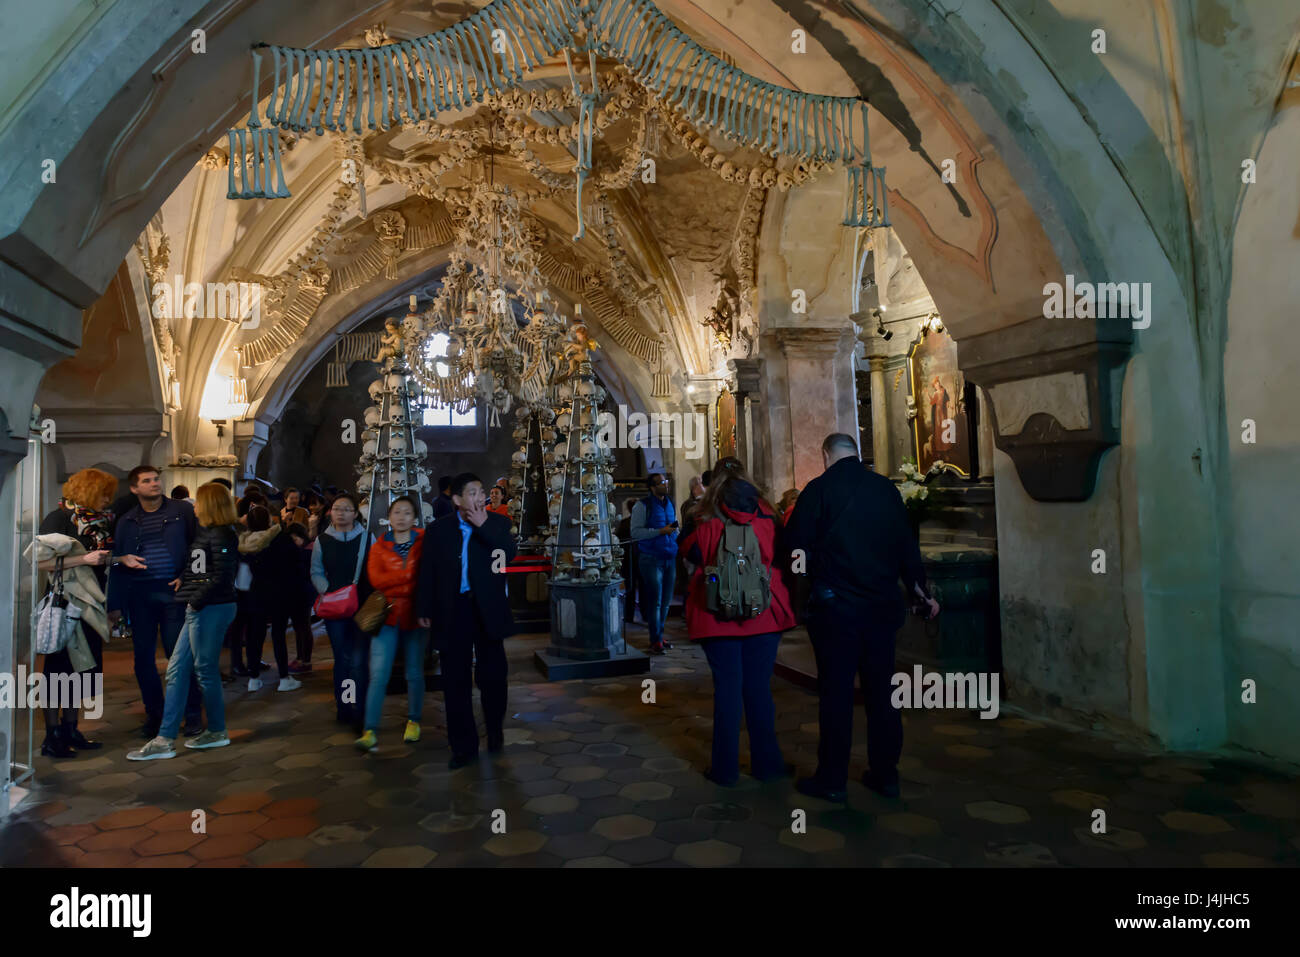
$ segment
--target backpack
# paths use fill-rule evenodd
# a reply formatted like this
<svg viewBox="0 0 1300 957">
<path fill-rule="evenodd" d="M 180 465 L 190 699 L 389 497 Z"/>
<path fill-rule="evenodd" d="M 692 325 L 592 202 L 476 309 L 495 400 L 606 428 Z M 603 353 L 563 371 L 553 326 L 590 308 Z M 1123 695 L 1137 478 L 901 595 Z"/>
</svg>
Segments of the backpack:
<svg viewBox="0 0 1300 957">
<path fill-rule="evenodd" d="M 742 620 L 754 618 L 762 614 L 770 605 L 770 571 L 762 562 L 760 546 L 752 525 L 736 523 L 724 517 L 724 531 L 720 539 L 714 565 L 705 567 L 706 604 L 708 611 L 720 620 Z"/>
</svg>

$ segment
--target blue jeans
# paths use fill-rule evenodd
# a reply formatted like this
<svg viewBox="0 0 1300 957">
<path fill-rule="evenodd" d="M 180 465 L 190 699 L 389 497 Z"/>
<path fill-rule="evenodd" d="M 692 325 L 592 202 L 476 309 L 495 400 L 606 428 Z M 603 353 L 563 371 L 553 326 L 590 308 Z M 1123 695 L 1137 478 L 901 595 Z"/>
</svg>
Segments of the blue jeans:
<svg viewBox="0 0 1300 957">
<path fill-rule="evenodd" d="M 324 620 L 334 659 L 333 673 L 335 698 L 339 717 L 355 724 L 362 711 L 363 698 L 368 688 L 368 639 L 350 618 Z M 352 681 L 350 688 L 345 688 L 344 681 Z"/>
<path fill-rule="evenodd" d="M 224 703 L 220 669 L 220 657 L 226 631 L 236 614 L 236 602 L 227 602 L 207 606 L 197 611 L 187 606 L 182 630 L 169 661 L 166 676 L 166 696 L 160 736 L 171 739 L 176 738 L 190 683 L 196 678 L 201 688 L 208 721 L 208 730 L 217 733 L 225 733 Z"/>
<path fill-rule="evenodd" d="M 405 648 L 406 677 L 408 692 L 408 719 L 418 724 L 421 720 L 425 688 L 423 666 L 428 637 L 426 629 L 399 630 L 397 626 L 385 624 L 371 640 L 369 659 L 369 686 L 366 698 L 364 728 L 374 730 L 379 726 L 387 686 L 399 644 Z"/>
<path fill-rule="evenodd" d="M 638 558 L 638 570 L 642 585 L 641 598 L 642 615 L 648 625 L 650 642 L 653 646 L 662 643 L 663 632 L 672 597 L 676 573 L 675 558 L 661 558 L 640 554 Z"/>
<path fill-rule="evenodd" d="M 739 738 L 742 708 L 750 741 L 752 775 L 760 779 L 784 774 L 785 768 L 774 725 L 774 706 L 771 691 L 771 679 L 781 633 L 769 633 L 741 638 L 714 638 L 701 641 L 712 671 L 715 697 L 712 748 L 712 777 L 728 784 L 739 777 Z"/>
<path fill-rule="evenodd" d="M 126 614 L 131 627 L 134 656 L 134 669 L 148 721 L 161 721 L 164 708 L 164 693 L 155 661 L 160 634 L 163 652 L 170 660 L 186 617 L 186 605 L 176 601 L 173 589 L 164 581 L 140 581 L 133 583 L 125 598 Z M 197 682 L 191 674 L 185 712 L 187 723 L 197 724 L 201 719 L 201 698 Z"/>
</svg>

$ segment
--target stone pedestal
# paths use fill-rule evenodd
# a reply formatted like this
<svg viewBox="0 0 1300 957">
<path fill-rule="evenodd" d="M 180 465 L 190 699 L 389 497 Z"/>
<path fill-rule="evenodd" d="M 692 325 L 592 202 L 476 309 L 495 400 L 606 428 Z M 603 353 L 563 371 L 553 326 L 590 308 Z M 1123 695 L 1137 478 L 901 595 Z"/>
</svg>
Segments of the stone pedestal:
<svg viewBox="0 0 1300 957">
<path fill-rule="evenodd" d="M 619 588 L 622 582 L 617 579 L 607 583 L 550 582 L 551 619 L 551 642 L 545 651 L 535 651 L 535 663 L 549 680 L 601 677 L 649 672 L 649 656 L 626 645 L 623 632 L 623 616 Z"/>
<path fill-rule="evenodd" d="M 506 575 L 507 591 L 511 609 L 518 633 L 537 633 L 547 631 L 550 626 L 550 605 L 548 590 L 551 564 L 547 557 L 540 555 L 521 555 L 511 562 Z"/>
<path fill-rule="evenodd" d="M 941 606 L 941 615 L 932 623 L 909 615 L 899 634 L 897 647 L 900 657 L 922 661 L 946 672 L 1002 672 L 997 580 L 997 553 L 991 549 L 957 545 L 923 546 L 923 560 L 930 590 Z"/>
</svg>

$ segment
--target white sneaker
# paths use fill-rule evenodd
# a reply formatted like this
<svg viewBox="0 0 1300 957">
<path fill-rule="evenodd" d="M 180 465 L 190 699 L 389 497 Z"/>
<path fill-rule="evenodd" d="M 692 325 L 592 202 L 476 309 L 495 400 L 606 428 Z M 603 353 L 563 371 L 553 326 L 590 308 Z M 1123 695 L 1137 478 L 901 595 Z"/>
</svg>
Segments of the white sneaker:
<svg viewBox="0 0 1300 957">
<path fill-rule="evenodd" d="M 298 689 L 302 687 L 302 682 L 291 676 L 287 676 L 280 679 L 278 684 L 277 691 L 282 692 L 290 691 Z"/>
<path fill-rule="evenodd" d="M 225 732 L 218 733 L 206 730 L 197 736 L 186 741 L 185 746 L 189 749 L 203 750 L 224 747 L 232 743 Z"/>
<path fill-rule="evenodd" d="M 168 759 L 176 757 L 176 752 L 173 741 L 159 736 L 150 740 L 140 750 L 129 752 L 126 756 L 128 760 L 139 761 L 162 759 Z"/>
<path fill-rule="evenodd" d="M 248 684 L 247 690 L 250 692 L 254 692 L 260 690 L 264 684 L 259 678 L 250 678 Z"/>
</svg>

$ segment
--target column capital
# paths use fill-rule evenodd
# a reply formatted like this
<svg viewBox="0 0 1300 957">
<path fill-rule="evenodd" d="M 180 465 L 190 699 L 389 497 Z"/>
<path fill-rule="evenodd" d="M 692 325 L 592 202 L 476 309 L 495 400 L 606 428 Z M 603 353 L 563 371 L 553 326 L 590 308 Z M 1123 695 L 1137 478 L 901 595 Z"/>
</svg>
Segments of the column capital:
<svg viewBox="0 0 1300 957">
<path fill-rule="evenodd" d="M 758 394 L 761 390 L 763 359 L 756 358 L 736 358 L 728 360 L 727 365 L 735 382 L 734 391 L 739 395 L 745 396 Z"/>
<path fill-rule="evenodd" d="M 806 327 L 786 327 L 775 330 L 777 340 L 787 358 L 814 360 L 825 360 L 833 358 L 844 345 L 855 342 L 855 336 L 851 324 L 837 327 L 812 326 Z"/>
</svg>

